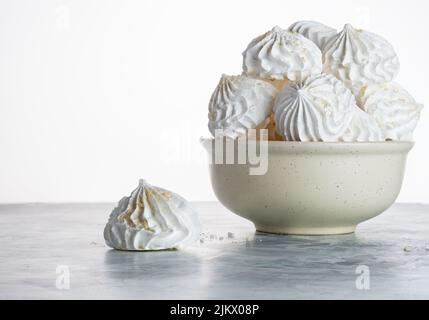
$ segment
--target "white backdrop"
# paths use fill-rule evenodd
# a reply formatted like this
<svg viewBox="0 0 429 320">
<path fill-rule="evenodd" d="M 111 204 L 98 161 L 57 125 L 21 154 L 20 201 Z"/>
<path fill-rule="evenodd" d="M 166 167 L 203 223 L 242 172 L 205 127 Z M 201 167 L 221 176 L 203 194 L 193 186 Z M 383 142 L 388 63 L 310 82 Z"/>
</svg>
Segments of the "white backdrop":
<svg viewBox="0 0 429 320">
<path fill-rule="evenodd" d="M 418 100 L 426 105 L 415 135 L 417 143 L 409 158 L 405 182 L 399 200 L 410 202 L 429 202 L 429 148 L 427 140 L 429 136 L 428 59 L 429 2 L 425 0 L 392 1 L 296 0 L 233 1 L 229 0 L 203 1 L 141 1 L 94 1 L 84 0 L 62 1 L 0 0 L 0 202 L 69 201 L 116 201 L 136 186 L 140 176 L 155 184 L 174 190 L 190 200 L 213 200 L 204 153 L 198 142 L 200 136 L 207 135 L 207 103 L 221 73 L 237 74 L 241 72 L 241 53 L 250 40 L 277 24 L 285 28 L 295 20 L 314 19 L 339 28 L 346 22 L 382 35 L 394 45 L 401 62 L 401 71 L 398 79 Z"/>
</svg>

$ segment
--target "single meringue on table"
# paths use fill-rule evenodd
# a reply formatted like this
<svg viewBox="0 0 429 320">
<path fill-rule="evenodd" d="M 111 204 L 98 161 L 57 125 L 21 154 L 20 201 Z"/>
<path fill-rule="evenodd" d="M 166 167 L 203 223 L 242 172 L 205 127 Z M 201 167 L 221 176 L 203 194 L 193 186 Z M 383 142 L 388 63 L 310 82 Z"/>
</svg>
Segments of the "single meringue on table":
<svg viewBox="0 0 429 320">
<path fill-rule="evenodd" d="M 321 73 L 322 69 L 322 54 L 318 47 L 311 41 L 300 34 L 282 29 L 277 26 L 271 30 L 251 41 L 243 53 L 243 72 L 245 75 L 258 77 L 273 81 L 280 88 L 286 84 L 287 80 L 294 81 L 300 81 L 311 75 L 316 75 Z"/>
<path fill-rule="evenodd" d="M 352 119 L 353 109 L 356 105 L 355 99 L 351 92 L 341 81 L 330 75 L 319 75 L 308 78 L 302 82 L 296 83 L 283 89 L 276 99 L 274 107 L 276 126 L 277 132 L 287 141 L 323 141 L 327 142 L 340 141 L 342 137 L 348 128 Z"/>
<path fill-rule="evenodd" d="M 272 110 L 277 91 L 275 87 L 264 81 L 244 76 L 234 76 L 222 75 L 218 85 L 212 95 L 209 104 L 209 121 L 208 128 L 214 137 L 219 133 L 224 136 L 235 138 L 239 136 L 247 134 L 248 129 L 256 129 L 262 125 L 269 117 L 272 112 Z"/>
<path fill-rule="evenodd" d="M 385 83 L 367 86 L 363 88 L 357 97 L 357 102 L 359 106 L 376 120 L 386 135 L 386 139 L 393 140 L 412 141 L 412 135 L 419 119 L 421 110 L 423 105 L 416 102 L 414 98 L 403 88 L 398 83 Z"/>
<path fill-rule="evenodd" d="M 139 180 L 139 185 L 131 194 L 129 197 L 122 198 L 117 206 L 110 215 L 108 222 L 105 227 L 104 232 L 104 237 L 107 245 L 115 249 L 122 250 L 134 250 L 138 251 L 153 250 L 160 250 L 178 248 L 191 243 L 199 238 L 200 232 L 200 226 L 197 215 L 185 199 L 170 191 L 158 187 L 152 186 L 143 180 Z"/>
<path fill-rule="evenodd" d="M 352 90 L 355 94 L 364 86 L 370 84 L 388 82 L 395 78 L 399 70 L 400 64 L 397 56 L 392 46 L 383 38 L 373 33 L 353 28 L 350 24 L 346 24 L 343 30 L 329 40 L 323 48 L 323 54 L 324 72 L 335 76 L 346 83 Z"/>
<path fill-rule="evenodd" d="M 289 31 L 298 33 L 302 35 L 316 44 L 321 50 L 327 42 L 331 38 L 337 34 L 337 30 L 331 27 L 325 25 L 321 23 L 313 21 L 297 21 L 288 28 Z"/>
</svg>

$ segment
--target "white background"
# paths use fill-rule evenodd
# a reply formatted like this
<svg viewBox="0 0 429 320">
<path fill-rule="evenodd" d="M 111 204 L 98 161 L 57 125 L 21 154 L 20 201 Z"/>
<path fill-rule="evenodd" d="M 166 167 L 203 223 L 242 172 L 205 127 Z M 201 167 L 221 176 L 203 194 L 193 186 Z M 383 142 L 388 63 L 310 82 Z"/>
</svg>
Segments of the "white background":
<svg viewBox="0 0 429 320">
<path fill-rule="evenodd" d="M 135 187 L 140 176 L 154 184 L 174 190 L 190 200 L 214 200 L 209 181 L 204 152 L 198 141 L 200 136 L 207 136 L 207 103 L 221 73 L 236 74 L 241 73 L 241 53 L 250 40 L 277 24 L 286 28 L 295 20 L 312 19 L 339 28 L 346 22 L 382 35 L 394 45 L 401 62 L 401 71 L 397 80 L 426 106 L 415 134 L 416 146 L 409 156 L 406 176 L 399 202 L 429 202 L 429 148 L 427 140 L 429 136 L 428 60 L 429 2 L 424 0 L 389 1 L 307 1 L 303 0 L 257 1 L 176 1 L 90 1 L 86 0 L 60 1 L 0 0 L 0 202 L 71 201 L 116 201 Z"/>
</svg>

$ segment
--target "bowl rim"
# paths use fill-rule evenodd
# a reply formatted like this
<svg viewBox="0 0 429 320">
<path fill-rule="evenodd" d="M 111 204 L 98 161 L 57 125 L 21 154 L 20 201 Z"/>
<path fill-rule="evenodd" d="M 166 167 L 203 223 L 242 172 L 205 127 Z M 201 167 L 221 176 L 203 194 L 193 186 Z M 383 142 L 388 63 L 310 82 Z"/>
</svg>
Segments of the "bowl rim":
<svg viewBox="0 0 429 320">
<path fill-rule="evenodd" d="M 311 152 L 309 153 L 324 151 L 324 152 L 333 153 L 344 151 L 345 152 L 367 152 L 376 153 L 401 152 L 401 153 L 410 151 L 413 147 L 415 143 L 414 141 L 393 141 L 372 142 L 323 142 L 319 141 L 311 142 L 289 141 L 268 141 L 268 146 L 269 152 L 283 151 L 304 152 Z M 201 137 L 200 142 L 207 150 L 211 149 L 212 143 L 216 138 L 211 137 Z M 252 142 L 257 140 L 248 140 Z"/>
</svg>

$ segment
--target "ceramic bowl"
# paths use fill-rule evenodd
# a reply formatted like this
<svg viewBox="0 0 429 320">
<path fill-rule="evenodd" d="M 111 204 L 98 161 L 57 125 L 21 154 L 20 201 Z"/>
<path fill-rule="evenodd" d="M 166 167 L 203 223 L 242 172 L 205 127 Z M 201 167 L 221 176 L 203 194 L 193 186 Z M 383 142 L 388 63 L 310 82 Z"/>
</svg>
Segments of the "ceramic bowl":
<svg viewBox="0 0 429 320">
<path fill-rule="evenodd" d="M 413 146 L 412 142 L 371 142 L 341 143 L 268 141 L 266 151 L 260 155 L 267 164 L 266 174 L 252 175 L 248 170 L 253 167 L 247 160 L 245 164 L 237 164 L 237 158 L 239 142 L 235 142 L 235 147 L 233 151 L 235 162 L 231 164 L 221 163 L 215 164 L 213 160 L 214 139 L 201 139 L 202 143 L 209 155 L 209 168 L 213 190 L 221 203 L 232 212 L 253 222 L 257 230 L 270 233 L 310 235 L 343 234 L 353 232 L 358 224 L 380 214 L 393 204 L 399 194 L 404 175 L 407 155 Z M 223 150 L 228 150 L 225 144 Z"/>
</svg>

